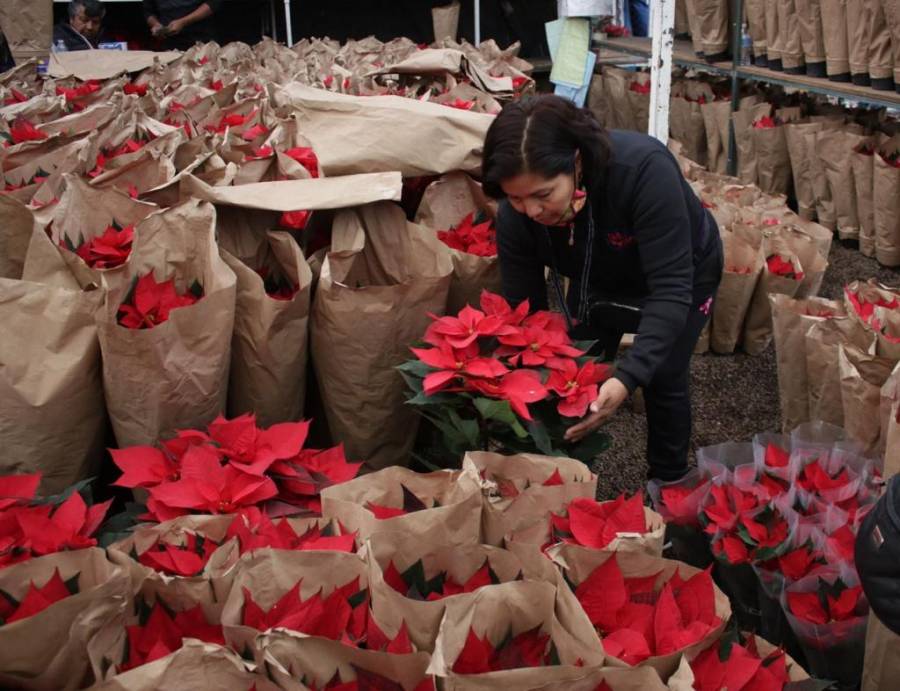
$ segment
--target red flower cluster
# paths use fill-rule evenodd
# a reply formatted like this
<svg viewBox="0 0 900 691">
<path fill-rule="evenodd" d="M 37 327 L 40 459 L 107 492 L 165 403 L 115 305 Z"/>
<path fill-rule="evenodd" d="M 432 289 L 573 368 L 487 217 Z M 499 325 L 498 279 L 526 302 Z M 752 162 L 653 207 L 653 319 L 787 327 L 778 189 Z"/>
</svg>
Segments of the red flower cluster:
<svg viewBox="0 0 900 691">
<path fill-rule="evenodd" d="M 454 228 L 438 231 L 438 238 L 446 245 L 457 250 L 478 256 L 488 257 L 497 256 L 496 234 L 493 224 L 493 220 L 489 219 L 478 224 L 474 224 L 474 212 L 469 214 Z"/>
<path fill-rule="evenodd" d="M 226 534 L 226 539 L 237 538 L 240 555 L 259 549 L 268 548 L 293 551 L 316 550 L 341 551 L 350 553 L 356 550 L 356 533 L 335 534 L 330 525 L 323 529 L 314 525 L 299 535 L 287 519 L 281 518 L 278 522 L 274 522 L 257 508 L 253 507 L 243 510 L 234 517 Z"/>
<path fill-rule="evenodd" d="M 174 278 L 157 284 L 152 272 L 139 278 L 129 299 L 121 304 L 118 311 L 118 322 L 121 326 L 132 329 L 149 329 L 167 321 L 172 310 L 195 304 L 202 296 L 202 289 L 196 282 L 190 291 L 180 295 L 175 288 Z"/>
<path fill-rule="evenodd" d="M 11 87 L 10 91 L 10 95 L 3 101 L 4 106 L 13 105 L 27 102 L 30 98 L 17 89 Z"/>
<path fill-rule="evenodd" d="M 629 87 L 630 91 L 641 94 L 650 94 L 652 87 L 651 82 L 641 83 L 636 81 L 632 81 Z"/>
<path fill-rule="evenodd" d="M 699 654 L 690 664 L 694 677 L 694 690 L 699 691 L 719 691 L 726 688 L 730 691 L 766 691 L 785 688 L 789 681 L 786 655 L 782 649 L 776 649 L 764 657 L 758 652 L 755 639 L 751 638 L 743 645 L 730 640 L 710 647 Z"/>
<path fill-rule="evenodd" d="M 140 97 L 146 96 L 148 89 L 148 84 L 136 84 L 132 82 L 128 82 L 123 86 L 123 90 L 126 95 L 136 95 Z"/>
<path fill-rule="evenodd" d="M 453 665 L 452 670 L 455 674 L 467 675 L 525 668 L 540 667 L 550 665 L 553 654 L 553 644 L 549 634 L 542 634 L 539 626 L 514 636 L 510 636 L 496 648 L 491 643 L 487 636 L 479 637 L 473 629 L 469 631 L 463 648 Z"/>
<path fill-rule="evenodd" d="M 74 251 L 89 267 L 97 269 L 110 269 L 123 265 L 127 260 L 131 252 L 134 235 L 134 226 L 130 225 L 120 228 L 113 224 L 105 229 L 103 233 L 83 243 L 77 248 L 71 247 L 68 238 L 64 237 L 60 243 Z"/>
<path fill-rule="evenodd" d="M 285 628 L 310 635 L 348 642 L 364 640 L 368 620 L 367 591 L 361 588 L 358 577 L 346 584 L 335 588 L 326 598 L 321 591 L 304 600 L 300 594 L 301 582 L 297 583 L 270 608 L 266 611 L 256 603 L 249 589 L 242 587 L 244 602 L 241 624 L 263 632 L 275 628 Z"/>
<path fill-rule="evenodd" d="M 189 532 L 183 544 L 175 544 L 159 541 L 137 556 L 138 562 L 158 572 L 174 576 L 189 577 L 200 575 L 212 555 L 220 544 L 202 535 Z"/>
<path fill-rule="evenodd" d="M 552 536 L 556 542 L 561 541 L 595 549 L 604 549 L 622 533 L 645 534 L 648 530 L 644 510 L 642 493 L 640 491 L 627 500 L 624 493 L 612 501 L 599 502 L 586 498 L 577 498 L 570 502 L 566 509 L 566 515 L 550 514 Z"/>
<path fill-rule="evenodd" d="M 130 488 L 141 487 L 149 490 L 147 519 L 161 521 L 192 513 L 233 513 L 245 507 L 257 506 L 272 501 L 266 508 L 283 513 L 318 513 L 320 509 L 319 493 L 324 487 L 351 479 L 356 475 L 361 464 L 347 463 L 341 446 L 326 450 L 304 449 L 309 422 L 279 423 L 264 430 L 257 428 L 254 416 L 246 415 L 230 420 L 218 417 L 206 430 L 180 431 L 175 438 L 161 442 L 160 447 L 141 446 L 111 451 L 113 460 L 124 474 L 113 484 Z"/>
<path fill-rule="evenodd" d="M 34 582 L 30 582 L 26 595 L 18 602 L 5 592 L 0 599 L 0 626 L 13 623 L 35 615 L 46 609 L 53 604 L 77 593 L 77 577 L 69 582 L 64 582 L 57 568 L 50 579 L 41 587 L 36 586 Z"/>
<path fill-rule="evenodd" d="M 803 271 L 796 271 L 793 263 L 777 254 L 773 254 L 768 257 L 766 261 L 767 265 L 767 269 L 771 274 L 782 277 L 802 282 L 804 275 Z"/>
<path fill-rule="evenodd" d="M 715 610 L 715 595 L 710 570 L 704 570 L 685 580 L 677 572 L 659 589 L 655 588 L 659 573 L 643 577 L 624 578 L 615 553 L 594 571 L 575 589 L 575 594 L 591 621 L 603 638 L 604 651 L 632 666 L 638 664 L 650 657 L 674 653 L 699 642 L 716 630 L 722 623 Z"/>
<path fill-rule="evenodd" d="M 771 129 L 776 128 L 779 123 L 776 118 L 769 116 L 764 116 L 753 122 L 752 127 L 755 129 Z"/>
<path fill-rule="evenodd" d="M 146 622 L 142 625 L 126 626 L 128 644 L 127 657 L 118 670 L 122 672 L 135 668 L 162 658 L 181 648 L 183 644 L 183 639 L 188 638 L 225 646 L 224 636 L 221 625 L 209 623 L 200 605 L 172 615 L 158 599 L 152 609 Z"/>
<path fill-rule="evenodd" d="M 580 366 L 575 358 L 584 357 L 584 352 L 574 346 L 567 333 L 565 322 L 559 314 L 541 311 L 528 316 L 528 301 L 522 302 L 514 311 L 502 297 L 485 291 L 481 299 L 481 310 L 466 305 L 457 316 L 439 317 L 431 314 L 433 321 L 423 338 L 432 348 L 412 348 L 415 356 L 432 370 L 422 380 L 425 396 L 440 392 L 468 392 L 489 398 L 508 401 L 514 413 L 527 420 L 532 420 L 527 404 L 544 400 L 554 393 L 558 398 L 557 411 L 565 417 L 583 417 L 590 402 L 596 399 L 599 384 L 610 376 L 608 367 L 588 362 Z"/>
<path fill-rule="evenodd" d="M 425 566 L 421 559 L 401 573 L 391 560 L 383 574 L 384 582 L 401 595 L 416 600 L 437 601 L 450 596 L 473 592 L 484 586 L 497 584 L 501 582 L 491 568 L 487 559 L 477 571 L 463 583 L 457 583 L 444 571 L 438 573 L 430 579 L 425 578 Z"/>
<path fill-rule="evenodd" d="M 9 138 L 6 143 L 6 146 L 19 144 L 30 141 L 38 141 L 49 138 L 47 134 L 39 129 L 24 118 L 18 118 L 9 129 Z"/>
<path fill-rule="evenodd" d="M 465 100 L 458 97 L 452 101 L 448 101 L 443 103 L 442 105 L 462 110 L 471 110 L 475 105 L 475 101 L 469 100 Z"/>
<path fill-rule="evenodd" d="M 700 505 L 709 490 L 710 481 L 704 479 L 697 473 L 682 482 L 663 486 L 660 490 L 658 509 L 660 513 L 667 522 L 685 526 L 699 526 L 699 515 Z"/>
<path fill-rule="evenodd" d="M 74 492 L 63 502 L 55 507 L 49 504 L 35 504 L 36 494 L 41 475 L 36 474 L 0 477 L 0 568 L 41 556 L 67 550 L 76 550 L 97 545 L 93 536 L 106 516 L 111 501 L 89 507 L 78 492 Z"/>
<path fill-rule="evenodd" d="M 900 301 L 896 296 L 889 298 L 880 292 L 872 291 L 875 295 L 874 300 L 870 301 L 861 296 L 859 292 L 855 292 L 851 290 L 850 286 L 845 286 L 845 295 L 856 313 L 864 323 L 870 324 L 876 307 L 880 307 L 891 310 L 895 310 L 900 309 Z"/>
<path fill-rule="evenodd" d="M 831 583 L 819 577 L 817 590 L 810 592 L 800 592 L 790 589 L 786 594 L 786 600 L 789 611 L 797 618 L 813 624 L 823 625 L 833 622 L 845 621 L 859 615 L 860 600 L 863 596 L 861 585 L 849 587 L 840 578 Z"/>
<path fill-rule="evenodd" d="M 100 81 L 95 80 L 89 80 L 76 87 L 70 88 L 59 86 L 56 87 L 56 94 L 64 96 L 67 101 L 76 101 L 99 91 L 101 87 Z"/>
</svg>

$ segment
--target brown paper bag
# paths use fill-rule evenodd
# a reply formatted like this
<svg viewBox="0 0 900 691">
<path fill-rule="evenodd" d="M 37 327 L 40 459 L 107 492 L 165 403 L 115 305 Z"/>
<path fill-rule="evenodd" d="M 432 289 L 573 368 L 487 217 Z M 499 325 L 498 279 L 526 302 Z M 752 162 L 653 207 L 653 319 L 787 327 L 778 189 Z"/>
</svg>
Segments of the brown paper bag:
<svg viewBox="0 0 900 691">
<path fill-rule="evenodd" d="M 561 588 L 573 588 L 586 580 L 595 569 L 612 558 L 616 559 L 623 576 L 627 578 L 649 577 L 656 574 L 655 590 L 660 590 L 677 572 L 684 580 L 696 575 L 700 570 L 683 563 L 639 553 L 626 553 L 586 549 L 575 545 L 559 545 L 550 549 L 548 554 L 561 569 L 566 583 L 573 585 L 560 584 Z M 721 620 L 721 624 L 700 641 L 682 651 L 662 656 L 651 657 L 640 664 L 655 669 L 663 679 L 668 678 L 677 668 L 682 654 L 690 656 L 706 648 L 720 636 L 731 615 L 731 609 L 728 597 L 714 584 L 715 612 Z"/>
<path fill-rule="evenodd" d="M 687 95 L 695 99 L 702 95 L 708 102 L 713 99 L 712 89 L 706 84 L 701 85 L 705 88 L 706 93 L 697 88 L 692 88 L 690 81 L 686 86 L 685 98 L 673 97 L 670 102 L 670 136 L 684 145 L 684 155 L 705 167 L 708 161 L 707 136 L 706 125 L 700 104 L 694 100 L 687 100 Z"/>
<path fill-rule="evenodd" d="M 805 336 L 807 379 L 809 386 L 809 419 L 842 426 L 844 421 L 841 392 L 841 384 L 839 368 L 839 347 L 843 344 L 851 344 L 866 352 L 874 348 L 875 336 L 853 317 L 824 320 L 811 326 Z"/>
<path fill-rule="evenodd" d="M 52 4 L 21 1 L 15 2 L 6 1 L 0 8 L 0 29 L 5 37 L 15 62 L 20 65 L 32 58 L 42 59 L 47 58 L 52 41 L 53 25 L 53 11 Z"/>
<path fill-rule="evenodd" d="M 796 70 L 805 68 L 803 45 L 801 41 L 801 25 L 796 0 L 778 0 L 777 6 L 779 39 L 781 47 L 781 56 L 784 69 Z"/>
<path fill-rule="evenodd" d="M 862 691 L 877 691 L 888 688 L 900 674 L 900 656 L 898 652 L 900 648 L 900 637 L 884 626 L 874 613 L 870 613 L 865 646 L 865 659 L 862 680 Z"/>
<path fill-rule="evenodd" d="M 828 264 L 826 260 L 816 239 L 799 227 L 791 225 L 780 225 L 767 230 L 767 234 L 778 238 L 790 252 L 797 257 L 803 270 L 803 277 L 795 294 L 797 298 L 813 297 L 817 295 L 821 287 Z"/>
<path fill-rule="evenodd" d="M 758 184 L 762 191 L 772 194 L 788 194 L 791 188 L 792 176 L 784 124 L 771 128 L 752 128 L 751 135 L 753 142 L 753 149 L 757 158 Z"/>
<path fill-rule="evenodd" d="M 850 344 L 839 346 L 838 352 L 844 426 L 849 437 L 862 443 L 867 455 L 882 456 L 884 449 L 880 448 L 881 430 L 879 409 L 881 398 L 881 390 L 894 368 L 896 361 L 868 354 Z"/>
<path fill-rule="evenodd" d="M 869 67 L 868 71 L 871 79 L 891 79 L 893 75 L 893 62 L 892 44 L 894 40 L 886 18 L 886 10 L 887 4 L 877 0 L 865 0 L 869 16 L 869 44 L 868 57 Z"/>
<path fill-rule="evenodd" d="M 207 691 L 211 689 L 235 689 L 254 688 L 258 691 L 279 691 L 279 687 L 265 677 L 251 672 L 247 663 L 236 653 L 226 648 L 192 639 L 185 639 L 181 648 L 169 655 L 116 676 L 90 687 L 92 691 L 155 691 L 169 688 L 184 691 Z"/>
<path fill-rule="evenodd" d="M 707 143 L 708 161 L 708 166 L 711 171 L 721 174 L 725 174 L 727 169 L 728 151 L 728 138 L 723 139 L 719 123 L 723 118 L 727 126 L 730 119 L 731 102 L 722 100 L 704 103 L 700 105 L 701 114 L 703 118 Z"/>
<path fill-rule="evenodd" d="M 702 44 L 705 55 L 709 56 L 725 52 L 729 45 L 729 4 L 720 0 L 694 0 L 694 7 L 698 15 Z"/>
<path fill-rule="evenodd" d="M 159 572 L 135 559 L 158 543 L 179 546 L 185 545 L 192 534 L 223 546 L 233 517 L 226 515 L 211 516 L 185 516 L 155 525 L 138 526 L 130 536 L 107 547 L 109 560 L 121 567 L 131 580 L 132 593 L 142 599 L 148 604 L 161 600 L 169 607 L 179 611 L 184 611 L 198 604 L 202 606 L 208 621 L 218 621 L 225 601 L 217 596 L 212 583 L 209 564 L 199 575 L 187 577 L 175 576 Z M 210 564 L 214 564 L 216 569 L 216 588 L 220 594 L 230 589 L 231 569 L 238 560 L 237 549 L 221 548 L 220 558 L 210 557 Z"/>
<path fill-rule="evenodd" d="M 245 590 L 249 592 L 254 602 L 265 611 L 269 611 L 277 601 L 300 582 L 300 599 L 305 600 L 319 593 L 325 598 L 335 589 L 355 581 L 361 591 L 368 589 L 366 565 L 362 557 L 356 554 L 326 551 L 291 551 L 264 549 L 243 556 L 234 567 L 233 576 L 221 615 L 226 640 L 233 649 L 244 650 L 252 645 L 259 632 L 242 624 L 245 604 Z"/>
<path fill-rule="evenodd" d="M 0 320 L 4 325 L 4 338 L 0 340 L 0 360 L 4 364 L 0 381 L 0 435 L 4 450 L 3 474 L 42 472 L 42 494 L 54 494 L 77 481 L 94 475 L 99 469 L 105 441 L 106 423 L 95 317 L 103 301 L 103 291 L 72 291 L 26 281 L 0 278 Z"/>
<path fill-rule="evenodd" d="M 474 451 L 466 454 L 463 460 L 463 469 L 482 490 L 483 498 L 482 521 L 484 542 L 490 545 L 502 545 L 504 536 L 541 518 L 546 519 L 551 512 L 560 513 L 572 499 L 583 497 L 593 499 L 596 494 L 597 476 L 584 464 L 573 459 L 527 454 L 507 456 L 491 452 Z M 561 484 L 545 485 L 558 473 L 562 480 Z"/>
<path fill-rule="evenodd" d="M 124 572 L 106 559 L 102 549 L 92 548 L 53 554 L 10 566 L 0 571 L 0 588 L 21 603 L 32 583 L 43 588 L 57 569 L 62 580 L 77 579 L 78 592 L 51 605 L 35 615 L 0 627 L 0 683 L 5 688 L 59 691 L 82 688 L 91 678 L 86 649 L 89 640 L 107 623 L 126 609 L 130 598 L 129 580 Z"/>
<path fill-rule="evenodd" d="M 778 4 L 781 0 L 765 0 L 766 8 L 766 32 L 767 58 L 769 63 L 782 60 L 783 40 L 784 36 L 780 30 L 779 21 Z"/>
<path fill-rule="evenodd" d="M 608 126 L 613 129 L 637 130 L 637 124 L 627 96 L 630 82 L 630 72 L 619 68 L 604 68 L 604 84 L 609 115 L 609 121 Z"/>
<path fill-rule="evenodd" d="M 154 205 L 134 200 L 116 189 L 95 189 L 73 174 L 64 176 L 66 189 L 53 211 L 52 221 L 47 230 L 39 229 L 32 234 L 24 269 L 24 279 L 76 289 L 86 289 L 92 286 L 111 287 L 122 283 L 126 273 L 124 266 L 105 270 L 91 268 L 67 246 L 77 247 L 104 233 L 107 227 L 115 224 L 123 228 L 130 225 L 136 226 L 158 208 Z"/>
<path fill-rule="evenodd" d="M 35 225 L 35 220 L 32 210 L 23 203 L 12 198 L 8 195 L 0 195 L 0 278 L 18 279 L 22 278 L 27 248 Z"/>
<path fill-rule="evenodd" d="M 792 171 L 794 189 L 798 204 L 799 216 L 810 221 L 816 218 L 816 204 L 812 178 L 811 164 L 804 136 L 804 132 L 811 132 L 821 130 L 821 123 L 788 123 L 784 129 Z"/>
<path fill-rule="evenodd" d="M 255 644 L 266 670 L 284 691 L 303 691 L 308 688 L 305 684 L 311 684 L 318 688 L 322 688 L 336 677 L 343 683 L 349 683 L 358 678 L 359 672 L 364 671 L 376 674 L 396 684 L 404 691 L 414 691 L 427 676 L 426 672 L 430 658 L 427 653 L 394 654 L 359 649 L 318 637 L 309 637 L 283 629 L 258 636 Z"/>
<path fill-rule="evenodd" d="M 603 648 L 587 617 L 566 585 L 526 581 L 503 584 L 477 591 L 472 598 L 449 604 L 443 617 L 428 672 L 440 677 L 442 689 L 467 689 L 496 688 L 498 683 L 505 683 L 506 688 L 527 689 L 553 682 L 562 682 L 576 678 L 585 672 L 575 664 L 600 665 L 604 660 Z M 457 675 L 451 671 L 471 629 L 480 637 L 487 637 L 495 647 L 511 632 L 514 636 L 537 627 L 550 637 L 556 648 L 560 664 L 556 666 L 516 669 L 477 675 Z"/>
<path fill-rule="evenodd" d="M 859 222 L 859 250 L 865 256 L 871 257 L 875 255 L 875 237 L 874 180 L 874 167 L 875 155 L 873 150 L 875 145 L 874 140 L 868 140 L 857 146 L 851 154 L 851 162 L 852 176 Z"/>
<path fill-rule="evenodd" d="M 440 41 L 446 37 L 456 41 L 458 29 L 460 10 L 460 6 L 459 2 L 453 2 L 447 5 L 431 8 L 434 33 L 434 41 Z"/>
<path fill-rule="evenodd" d="M 116 439 L 120 447 L 154 443 L 180 429 L 199 427 L 208 423 L 224 410 L 235 307 L 235 275 L 219 257 L 215 241 L 215 211 L 211 204 L 192 201 L 150 216 L 141 223 L 125 273 L 128 279 L 108 292 L 104 317 L 99 322 L 100 345 L 103 356 L 104 390 Z M 174 276 L 177 290 L 182 294 L 197 280 L 203 290 L 203 296 L 196 304 L 171 310 L 168 321 L 149 329 L 135 330 L 117 324 L 117 310 L 127 297 L 134 279 L 153 271 L 157 282 Z"/>
<path fill-rule="evenodd" d="M 748 0 L 745 6 L 749 31 L 753 46 L 753 54 L 754 58 L 765 58 L 767 53 L 766 10 L 766 0 Z"/>
<path fill-rule="evenodd" d="M 324 264 L 314 300 L 311 334 L 312 356 L 329 425 L 334 438 L 345 443 L 350 457 L 364 460 L 373 469 L 406 462 L 414 441 L 418 419 L 414 411 L 404 404 L 404 383 L 395 367 L 408 358 L 408 345 L 422 336 L 429 322 L 428 312 L 441 314 L 445 308 L 453 265 L 444 245 L 429 230 L 407 222 L 400 207 L 382 202 L 335 215 L 332 248 Z"/>
<path fill-rule="evenodd" d="M 645 86 L 649 85 L 650 79 L 649 73 L 638 72 L 631 75 L 628 83 L 629 87 L 626 93 L 627 102 L 631 110 L 635 130 L 642 133 L 647 133 L 649 130 L 649 116 L 650 94 L 636 91 L 630 87 L 635 84 Z"/>
<path fill-rule="evenodd" d="M 437 231 L 457 226 L 468 214 L 482 212 L 490 219 L 496 215 L 496 203 L 487 199 L 478 183 L 464 173 L 456 172 L 443 177 L 430 184 L 426 189 L 416 213 L 415 222 Z M 500 293 L 500 274 L 498 258 L 473 255 L 456 249 L 448 248 L 454 269 L 447 302 L 447 313 L 456 314 L 467 304 L 478 306 L 482 290 Z"/>
<path fill-rule="evenodd" d="M 835 208 L 837 227 L 841 239 L 857 239 L 859 235 L 859 223 L 852 175 L 848 177 L 854 148 L 863 141 L 866 137 L 840 129 L 820 131 L 817 136 L 817 150 L 826 174 Z"/>
<path fill-rule="evenodd" d="M 869 49 L 871 41 L 870 32 L 874 5 L 865 0 L 861 0 L 847 13 L 848 29 L 848 46 L 849 72 L 858 80 L 863 76 L 868 80 Z"/>
<path fill-rule="evenodd" d="M 535 562 L 546 568 L 536 572 L 532 570 L 513 553 L 500 548 L 483 545 L 444 545 L 411 541 L 407 534 L 382 532 L 373 536 L 367 543 L 367 554 L 372 610 L 375 619 L 392 631 L 398 631 L 405 622 L 412 642 L 417 650 L 433 651 L 441 619 L 447 607 L 461 599 L 472 599 L 477 591 L 448 596 L 438 600 L 418 600 L 400 593 L 385 581 L 384 572 L 391 564 L 402 574 L 418 562 L 422 561 L 426 582 L 443 572 L 457 584 L 463 585 L 487 564 L 500 584 L 521 580 L 540 580 L 556 583 L 556 572 L 547 560 Z"/>
<path fill-rule="evenodd" d="M 250 241 L 257 240 L 257 246 L 251 255 L 247 251 L 251 248 L 221 234 L 222 258 L 237 277 L 237 291 L 229 384 L 228 409 L 230 417 L 252 412 L 256 414 L 257 424 L 266 427 L 279 422 L 295 421 L 302 418 L 306 386 L 306 370 L 308 355 L 308 327 L 312 274 L 299 246 L 288 233 L 271 231 L 263 235 L 245 238 Z M 264 268 L 281 277 L 297 290 L 289 299 L 276 299 L 267 294 L 264 279 L 256 270 Z M 225 248 L 244 250 L 240 258 L 228 253 Z"/>
<path fill-rule="evenodd" d="M 844 317 L 846 313 L 841 302 L 819 298 L 793 299 L 785 295 L 770 295 L 773 324 L 782 426 L 782 432 L 788 433 L 800 424 L 810 421 L 808 383 L 805 350 L 805 334 L 813 324 L 836 317 Z"/>
<path fill-rule="evenodd" d="M 808 74 L 813 74 L 813 67 L 824 70 L 824 65 L 826 57 L 821 6 L 821 0 L 794 0 L 799 25 L 798 30 Z"/>
<path fill-rule="evenodd" d="M 823 29 L 826 61 L 827 76 L 849 75 L 850 71 L 849 54 L 847 7 L 846 0 L 821 0 Z"/>
<path fill-rule="evenodd" d="M 336 519 L 345 530 L 357 532 L 361 541 L 381 532 L 406 532 L 424 544 L 430 543 L 469 545 L 481 543 L 481 508 L 482 502 L 480 488 L 462 471 L 439 471 L 422 475 L 401 467 L 389 467 L 384 469 L 323 490 L 321 496 L 323 517 Z M 396 508 L 403 507 L 403 486 L 430 508 L 391 518 L 380 520 L 367 507 L 368 503 Z"/>
<path fill-rule="evenodd" d="M 900 136 L 895 136 L 892 140 L 881 147 L 874 157 L 873 183 L 873 194 L 875 237 L 875 255 L 880 264 L 890 267 L 900 266 L 900 168 L 887 162 L 887 156 L 897 156 L 900 151 Z"/>
<path fill-rule="evenodd" d="M 809 178 L 812 184 L 814 197 L 816 202 L 816 216 L 819 223 L 830 230 L 835 230 L 837 226 L 834 203 L 831 195 L 831 191 L 824 165 L 818 153 L 818 134 L 829 127 L 824 123 L 814 123 L 821 125 L 821 129 L 816 129 L 809 131 L 804 130 L 803 134 L 810 170 Z"/>
<path fill-rule="evenodd" d="M 769 113 L 771 107 L 766 103 L 760 103 L 756 104 L 748 103 L 742 105 L 740 110 L 731 115 L 738 152 L 739 177 L 741 182 L 745 184 L 756 184 L 758 179 L 758 164 L 752 125 L 758 118 Z"/>
<path fill-rule="evenodd" d="M 744 323 L 764 262 L 761 251 L 735 235 L 727 234 L 723 236 L 724 262 L 724 269 L 721 282 L 717 291 L 713 306 L 710 346 L 714 352 L 726 354 L 734 352 L 742 333 Z"/>
<path fill-rule="evenodd" d="M 474 172 L 480 169 L 480 156 L 485 134 L 494 117 L 412 100 L 392 97 L 356 97 L 330 93 L 293 83 L 276 93 L 276 105 L 289 103 L 297 109 L 297 117 L 304 135 L 311 141 L 319 159 L 320 167 L 326 176 L 345 175 L 354 173 L 398 170 L 406 177 L 439 174 L 459 170 Z M 453 142 L 453 146 L 445 146 L 445 142 Z"/>
<path fill-rule="evenodd" d="M 772 317 L 768 295 L 773 294 L 781 294 L 793 297 L 797 293 L 801 282 L 794 279 L 775 275 L 769 272 L 765 264 L 753 295 L 744 325 L 743 348 L 749 355 L 758 355 L 768 347 L 772 337 Z M 795 273 L 801 272 L 802 268 L 795 254 L 790 252 L 784 241 L 776 237 L 768 236 L 763 240 L 763 254 L 766 259 L 774 254 L 778 254 L 793 264 Z"/>
<path fill-rule="evenodd" d="M 610 128 L 610 108 L 605 91 L 604 74 L 593 74 L 588 92 L 587 107 L 592 113 L 599 124 L 605 128 Z"/>
<path fill-rule="evenodd" d="M 699 19 L 698 6 L 698 0 L 686 0 L 686 9 L 689 26 L 690 35 L 693 48 L 696 55 L 701 56 L 703 55 L 702 33 Z"/>
</svg>

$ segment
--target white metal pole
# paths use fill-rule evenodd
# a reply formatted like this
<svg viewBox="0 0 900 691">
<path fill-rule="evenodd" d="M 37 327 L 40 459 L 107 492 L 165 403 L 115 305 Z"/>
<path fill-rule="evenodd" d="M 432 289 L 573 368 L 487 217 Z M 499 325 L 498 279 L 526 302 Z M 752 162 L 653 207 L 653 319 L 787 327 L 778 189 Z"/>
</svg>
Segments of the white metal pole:
<svg viewBox="0 0 900 691">
<path fill-rule="evenodd" d="M 293 44 L 292 24 L 291 17 L 291 4 L 290 0 L 284 0 L 284 8 L 286 28 L 286 45 L 290 48 Z"/>
<path fill-rule="evenodd" d="M 649 118 L 649 134 L 665 144 L 668 142 L 669 126 L 669 107 L 671 87 L 672 56 L 674 43 L 674 32 L 675 0 L 651 0 L 650 30 L 652 38 L 650 107 Z"/>
<path fill-rule="evenodd" d="M 474 0 L 474 37 L 475 45 L 478 46 L 481 41 L 481 29 L 480 6 L 480 0 Z"/>
</svg>

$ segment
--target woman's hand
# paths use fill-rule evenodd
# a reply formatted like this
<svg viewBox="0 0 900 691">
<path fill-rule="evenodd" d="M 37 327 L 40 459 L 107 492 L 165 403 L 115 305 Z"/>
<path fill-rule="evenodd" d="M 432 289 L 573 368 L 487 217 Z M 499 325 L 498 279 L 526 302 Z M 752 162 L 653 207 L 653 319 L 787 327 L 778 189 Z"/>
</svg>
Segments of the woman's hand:
<svg viewBox="0 0 900 691">
<path fill-rule="evenodd" d="M 167 35 L 173 36 L 177 35 L 185 28 L 186 24 L 183 17 L 182 19 L 176 19 L 171 21 L 166 28 L 167 32 Z"/>
<path fill-rule="evenodd" d="M 612 377 L 602 384 L 596 401 L 591 404 L 589 414 L 584 417 L 582 421 L 568 429 L 565 434 L 565 440 L 569 442 L 578 442 L 587 435 L 597 430 L 606 419 L 610 417 L 628 396 L 628 390 L 622 382 L 614 377 Z"/>
</svg>

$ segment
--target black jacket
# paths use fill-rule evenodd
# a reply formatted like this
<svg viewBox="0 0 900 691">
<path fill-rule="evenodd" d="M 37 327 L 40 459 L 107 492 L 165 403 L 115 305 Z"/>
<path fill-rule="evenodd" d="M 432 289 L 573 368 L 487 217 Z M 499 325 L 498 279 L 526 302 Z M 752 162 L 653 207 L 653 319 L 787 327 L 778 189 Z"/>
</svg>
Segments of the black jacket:
<svg viewBox="0 0 900 691">
<path fill-rule="evenodd" d="M 655 139 L 640 133 L 610 130 L 611 157 L 604 174 L 575 223 L 574 242 L 570 247 L 568 228 L 547 228 L 518 213 L 506 202 L 501 203 L 497 221 L 499 258 L 504 296 L 515 303 L 527 298 L 533 309 L 546 309 L 547 303 L 544 269 L 555 264 L 560 274 L 579 282 L 586 256 L 587 214 L 591 208 L 595 227 L 589 286 L 590 292 L 644 302 L 637 338 L 616 369 L 616 376 L 631 391 L 650 382 L 654 373 L 666 358 L 685 325 L 693 296 L 694 268 L 716 244 L 712 240 L 717 227 L 689 185 L 671 153 Z M 580 293 L 577 283 L 570 288 L 570 296 Z"/>
<path fill-rule="evenodd" d="M 886 491 L 863 521 L 857 534 L 855 546 L 855 561 L 861 584 L 871 607 L 878 619 L 895 634 L 900 635 L 900 476 L 894 476 L 889 483 Z"/>
<path fill-rule="evenodd" d="M 223 0 L 143 0 L 143 11 L 145 19 L 154 16 L 165 26 L 169 24 L 172 20 L 179 19 L 190 14 L 203 4 L 208 4 L 214 14 L 218 12 Z M 185 28 L 179 35 L 164 40 L 167 48 L 186 49 L 198 41 L 204 42 L 216 40 L 215 23 L 215 17 L 210 17 Z"/>
<path fill-rule="evenodd" d="M 64 51 L 75 51 L 95 49 L 97 45 L 79 33 L 67 22 L 63 22 L 54 26 L 53 33 L 53 50 L 61 52 Z"/>
</svg>

